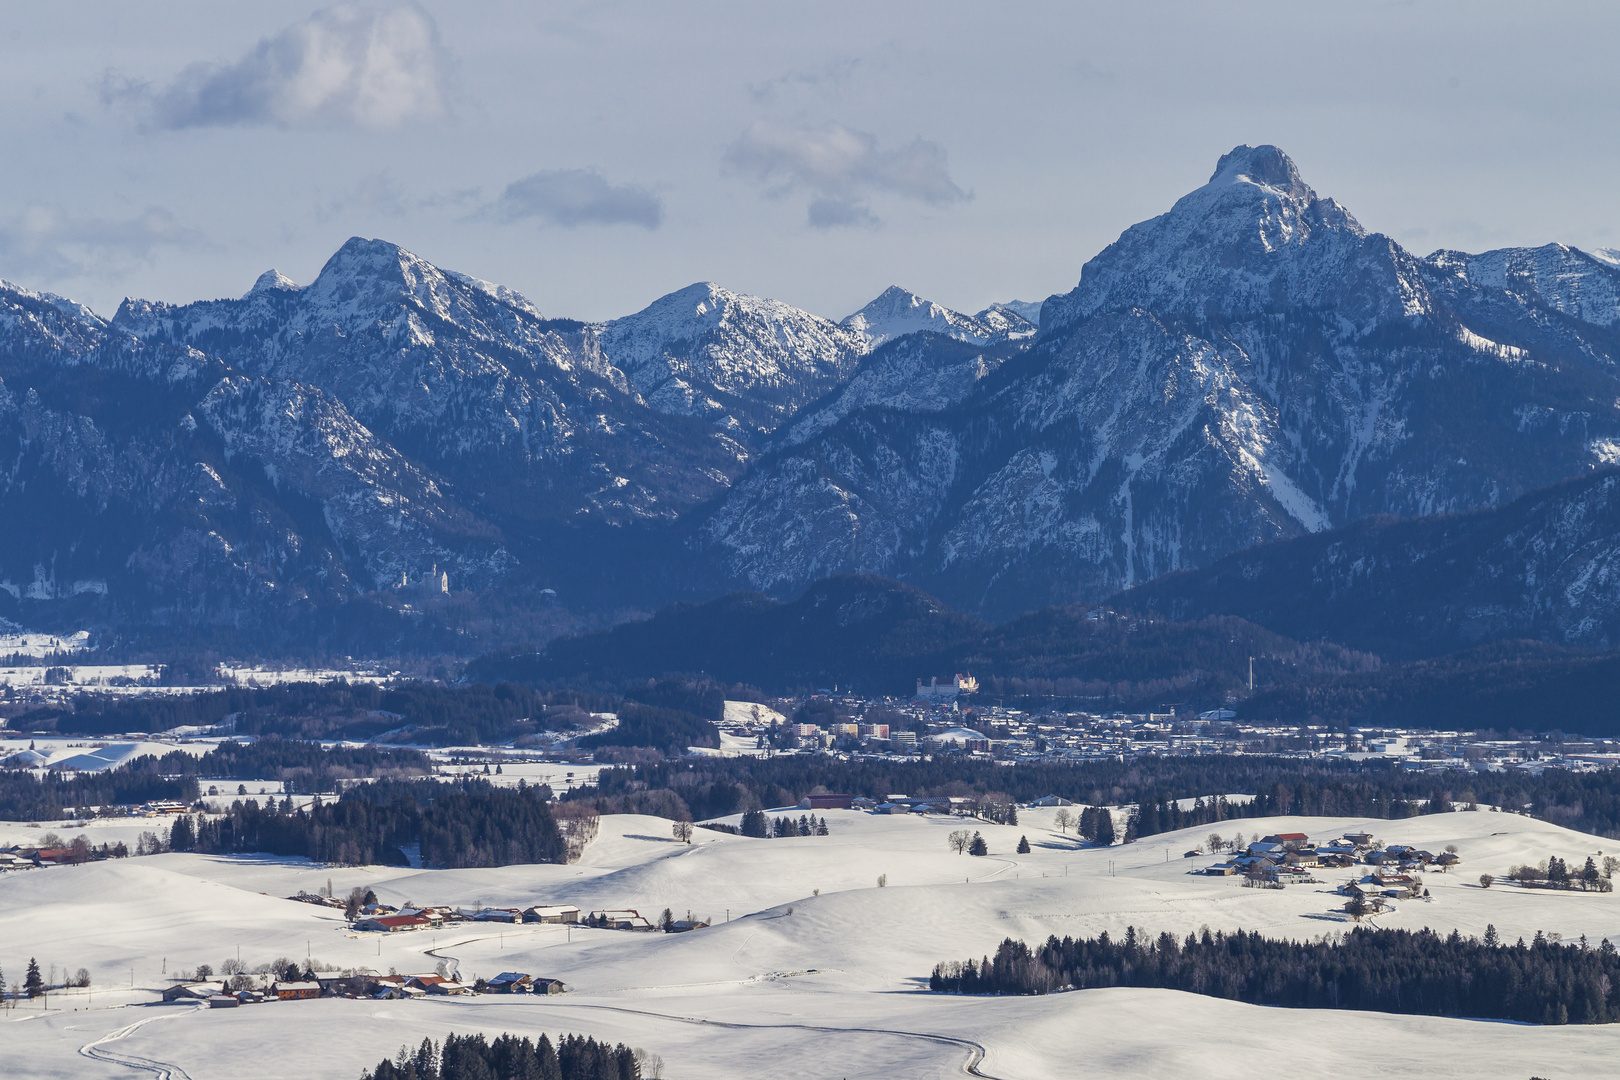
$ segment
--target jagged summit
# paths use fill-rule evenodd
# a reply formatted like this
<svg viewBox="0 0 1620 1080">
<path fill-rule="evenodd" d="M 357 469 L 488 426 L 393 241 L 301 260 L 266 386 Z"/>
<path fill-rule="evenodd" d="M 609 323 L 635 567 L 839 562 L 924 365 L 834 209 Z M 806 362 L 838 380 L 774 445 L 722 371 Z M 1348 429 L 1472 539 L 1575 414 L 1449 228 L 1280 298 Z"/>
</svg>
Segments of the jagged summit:
<svg viewBox="0 0 1620 1080">
<path fill-rule="evenodd" d="M 1378 325 L 1428 314 L 1432 308 L 1414 259 L 1389 238 L 1369 233 L 1335 200 L 1318 196 L 1301 178 L 1293 162 L 1278 148 L 1244 146 L 1223 155 L 1210 181 L 1179 199 L 1167 213 L 1128 228 L 1117 241 L 1084 265 L 1077 289 L 1046 301 L 1041 322 L 1043 332 L 1061 331 L 1103 312 L 1142 309 L 1178 318 L 1232 318 L 1291 309 L 1333 310 L 1340 330 L 1365 334 Z"/>
<path fill-rule="evenodd" d="M 1210 178 L 1209 185 L 1247 182 L 1265 186 L 1299 199 L 1314 199 L 1314 193 L 1302 179 L 1295 164 L 1289 156 L 1276 146 L 1264 144 L 1254 147 L 1243 145 L 1235 148 L 1222 156 Z"/>
</svg>

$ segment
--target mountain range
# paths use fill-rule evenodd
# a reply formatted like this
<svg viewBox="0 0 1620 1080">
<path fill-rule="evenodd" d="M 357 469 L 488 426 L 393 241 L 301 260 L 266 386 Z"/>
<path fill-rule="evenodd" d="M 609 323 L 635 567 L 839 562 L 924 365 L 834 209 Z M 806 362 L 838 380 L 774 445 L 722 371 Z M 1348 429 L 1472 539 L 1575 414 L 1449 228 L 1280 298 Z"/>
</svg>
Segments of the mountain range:
<svg viewBox="0 0 1620 1080">
<path fill-rule="evenodd" d="M 1165 214 L 1134 226 L 1081 268 L 1078 286 L 1038 306 L 1011 301 L 964 315 L 895 286 L 841 322 L 701 282 L 605 324 L 550 317 L 512 290 L 439 268 L 391 243 L 353 238 L 303 287 L 271 270 L 244 297 L 176 305 L 127 299 L 110 320 L 62 298 L 0 283 L 0 519 L 24 525 L 0 531 L 0 618 L 39 628 L 84 622 L 121 633 L 323 646 L 480 648 L 513 633 L 513 613 L 549 606 L 598 617 L 742 588 L 793 597 L 832 573 L 902 578 L 983 619 L 1116 595 L 1184 614 L 1250 611 L 1261 625 L 1281 624 L 1290 588 L 1339 598 L 1283 633 L 1374 643 L 1342 596 L 1433 599 L 1392 635 L 1414 650 L 1510 634 L 1606 645 L 1615 624 L 1614 527 L 1600 470 L 1620 461 L 1620 276 L 1614 255 L 1560 246 L 1416 257 L 1310 188 L 1280 149 L 1239 146 Z M 1385 538 L 1493 562 L 1470 579 L 1421 572 Z M 1350 548 L 1382 566 L 1374 593 L 1324 570 Z M 1235 586 L 1249 572 L 1275 588 Z"/>
</svg>

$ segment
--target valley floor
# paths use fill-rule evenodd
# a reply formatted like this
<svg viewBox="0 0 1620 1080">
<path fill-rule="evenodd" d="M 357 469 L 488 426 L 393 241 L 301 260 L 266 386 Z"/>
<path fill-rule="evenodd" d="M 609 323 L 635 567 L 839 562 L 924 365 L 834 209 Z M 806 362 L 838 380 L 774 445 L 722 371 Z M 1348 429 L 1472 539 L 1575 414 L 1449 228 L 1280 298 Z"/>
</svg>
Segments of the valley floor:
<svg viewBox="0 0 1620 1080">
<path fill-rule="evenodd" d="M 826 811 L 831 836 L 757 840 L 698 830 L 692 846 L 675 843 L 663 818 L 604 817 L 601 834 L 576 865 L 447 871 L 320 867 L 297 860 L 168 855 L 11 873 L 0 878 L 0 965 L 15 983 L 31 955 L 45 968 L 89 968 L 93 985 L 0 1014 L 7 1077 L 131 1077 L 137 1070 L 199 1080 L 295 1077 L 348 1080 L 400 1046 L 451 1032 L 589 1033 L 661 1054 L 667 1077 L 946 1077 L 970 1067 L 1001 1080 L 1057 1080 L 1070 1077 L 1245 1076 L 1273 1067 L 1293 1076 L 1390 1075 L 1530 1077 L 1601 1073 L 1620 1050 L 1620 1025 L 1540 1027 L 1470 1020 L 1265 1008 L 1162 990 L 1095 990 L 1033 998 L 965 998 L 928 994 L 925 981 L 935 961 L 989 954 L 1002 939 L 1168 930 L 1183 935 L 1206 925 L 1303 939 L 1347 928 L 1332 890 L 1348 872 L 1318 871 L 1324 883 L 1262 891 L 1191 873 L 1216 858 L 1181 858 L 1212 829 L 1151 837 L 1128 846 L 1087 850 L 1051 827 L 1052 811 L 1027 811 L 1020 826 Z M 1404 901 L 1375 924 L 1480 934 L 1491 922 L 1507 942 L 1539 931 L 1620 940 L 1618 895 L 1480 888 L 1478 877 L 1556 854 L 1575 864 L 1616 844 L 1516 815 L 1462 812 L 1400 821 L 1280 818 L 1225 823 L 1213 832 L 1305 832 L 1322 839 L 1364 827 L 1388 842 L 1461 849 L 1461 869 L 1423 875 L 1433 899 Z M 449 959 L 466 982 L 512 969 L 565 980 L 568 994 L 378 1002 L 327 999 L 220 1010 L 152 1003 L 172 972 L 237 956 L 250 966 L 280 957 L 415 973 Z M 557 903 L 713 918 L 714 926 L 679 936 L 544 926 L 473 926 L 389 936 L 354 935 L 337 912 L 282 898 L 330 885 L 339 894 L 365 884 L 385 901 L 503 906 Z M 992 855 L 980 859 L 949 852 L 945 836 L 965 824 L 985 833 Z M 1011 855 L 1024 834 L 1033 851 Z"/>
</svg>

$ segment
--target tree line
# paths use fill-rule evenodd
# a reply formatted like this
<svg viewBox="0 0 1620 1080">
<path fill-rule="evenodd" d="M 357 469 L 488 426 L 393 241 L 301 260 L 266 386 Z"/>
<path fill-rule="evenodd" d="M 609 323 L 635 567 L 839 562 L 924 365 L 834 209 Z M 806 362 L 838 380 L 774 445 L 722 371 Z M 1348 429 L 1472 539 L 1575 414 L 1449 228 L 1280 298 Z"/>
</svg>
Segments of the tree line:
<svg viewBox="0 0 1620 1080">
<path fill-rule="evenodd" d="M 661 1074 L 661 1062 L 655 1055 L 584 1036 L 562 1035 L 555 1045 L 544 1033 L 536 1040 L 505 1033 L 489 1041 L 481 1034 L 459 1036 L 451 1033 L 439 1044 L 427 1038 L 413 1051 L 403 1046 L 393 1059 L 383 1059 L 375 1068 L 363 1072 L 360 1080 L 639 1080 Z M 644 1070 L 643 1065 L 658 1065 Z"/>
<path fill-rule="evenodd" d="M 1262 755 L 1217 755 L 1077 763 L 1035 763 L 1010 768 L 990 762 L 942 755 L 933 759 L 853 760 L 794 755 L 767 759 L 717 758 L 640 764 L 601 770 L 595 785 L 572 790 L 564 798 L 587 803 L 602 813 L 632 812 L 701 820 L 767 807 L 793 805 L 809 793 L 830 791 L 882 799 L 890 792 L 905 791 L 920 797 L 964 796 L 993 802 L 1026 802 L 1053 793 L 1085 806 L 1138 804 L 1140 810 L 1128 824 L 1135 837 L 1234 819 L 1286 815 L 1398 819 L 1482 804 L 1526 808 L 1535 816 L 1583 832 L 1620 837 L 1620 770 L 1580 773 L 1548 768 L 1538 776 L 1525 773 L 1438 774 L 1408 773 L 1397 762 L 1312 760 Z M 1221 792 L 1253 792 L 1252 802 L 1227 801 Z M 1196 800 L 1183 809 L 1177 800 Z"/>
<path fill-rule="evenodd" d="M 937 992 L 1002 995 L 1043 994 L 1061 990 L 1121 986 L 1168 988 L 1261 1005 L 1469 1017 L 1549 1024 L 1613 1022 L 1620 1019 L 1620 955 L 1607 939 L 1594 949 L 1584 937 L 1577 943 L 1557 943 L 1538 933 L 1533 944 L 1500 945 L 1491 927 L 1484 941 L 1422 930 L 1356 928 L 1348 933 L 1313 942 L 1282 941 L 1243 931 L 1189 934 L 1184 941 L 1166 932 L 1152 939 L 1129 927 L 1124 939 L 1052 937 L 1033 951 L 1026 943 L 1006 938 L 991 958 L 936 964 L 929 985 Z"/>
<path fill-rule="evenodd" d="M 410 730 L 410 741 L 419 745 L 465 745 L 509 741 L 549 728 L 566 727 L 558 719 L 576 716 L 580 709 L 610 709 L 618 699 L 585 692 L 544 693 L 509 683 L 445 686 L 417 681 L 386 685 L 340 680 L 327 683 L 287 683 L 265 688 L 231 687 L 196 694 L 120 696 L 88 693 L 76 695 L 69 703 L 38 708 L 14 719 L 19 729 L 93 735 L 163 731 L 182 726 L 215 727 L 229 720 L 238 734 L 314 740 L 368 740 L 402 727 Z"/>
<path fill-rule="evenodd" d="M 469 778 L 453 782 L 385 781 L 354 786 L 337 801 L 316 801 L 306 809 L 295 809 L 290 799 L 238 800 L 218 818 L 181 816 L 174 822 L 169 839 L 170 849 L 215 854 L 252 852 L 304 857 L 324 863 L 407 865 L 406 848 L 418 844 L 422 863 L 433 868 L 462 868 L 568 862 L 570 848 L 548 804 L 550 789 L 544 785 L 498 788 L 481 779 Z"/>
<path fill-rule="evenodd" d="M 400 748 L 358 747 L 323 748 L 319 744 L 290 739 L 266 738 L 247 744 L 228 742 L 201 756 L 175 750 L 161 756 L 143 756 L 104 771 L 70 774 L 50 769 L 39 777 L 30 771 L 0 771 L 0 819 L 28 821 L 61 820 L 69 809 L 134 805 L 157 801 L 193 802 L 199 797 L 198 777 L 280 780 L 289 792 L 334 791 L 339 781 L 359 778 L 419 776 L 430 772 L 430 763 L 422 751 Z"/>
</svg>

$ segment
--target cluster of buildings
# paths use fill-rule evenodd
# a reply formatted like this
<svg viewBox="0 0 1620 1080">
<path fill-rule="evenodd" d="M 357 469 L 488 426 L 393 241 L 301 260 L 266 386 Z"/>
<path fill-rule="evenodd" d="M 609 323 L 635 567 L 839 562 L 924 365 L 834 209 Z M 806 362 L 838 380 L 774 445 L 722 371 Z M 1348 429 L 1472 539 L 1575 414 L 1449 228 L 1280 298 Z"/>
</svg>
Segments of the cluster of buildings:
<svg viewBox="0 0 1620 1080">
<path fill-rule="evenodd" d="M 368 971 L 301 980 L 275 981 L 261 987 L 230 989 L 224 982 L 204 981 L 178 983 L 164 990 L 161 996 L 165 1002 L 201 1001 L 213 1008 L 231 1008 L 273 1001 L 289 1001 L 332 997 L 379 1000 L 404 1000 L 434 996 L 457 996 L 488 993 L 509 994 L 559 994 L 567 989 L 561 980 L 534 976 L 524 972 L 504 972 L 489 980 L 481 980 L 469 985 L 438 972 L 408 975 L 393 974 L 381 975 Z"/>
<path fill-rule="evenodd" d="M 480 907 L 470 911 L 445 905 L 433 905 L 417 907 L 396 907 L 381 903 L 360 905 L 351 927 L 355 931 L 373 933 L 394 933 L 474 923 L 533 924 L 580 924 L 582 911 L 573 905 L 536 905 L 526 908 L 504 907 Z M 345 899 L 302 891 L 286 899 L 346 911 L 349 903 Z"/>
<path fill-rule="evenodd" d="M 1261 837 L 1225 860 L 1206 867 L 1200 872 L 1213 876 L 1243 875 L 1249 884 L 1278 885 L 1322 882 L 1312 873 L 1319 869 L 1353 869 L 1360 864 L 1373 868 L 1338 888 L 1338 892 L 1351 898 L 1406 899 L 1421 894 L 1420 870 L 1432 866 L 1445 870 L 1462 862 L 1456 851 L 1433 853 L 1407 845 L 1379 845 L 1370 833 L 1351 833 L 1315 844 L 1305 833 L 1282 833 Z M 1203 850 L 1195 849 L 1186 853 L 1187 858 L 1202 856 Z"/>
<path fill-rule="evenodd" d="M 1262 754 L 1307 758 L 1399 761 L 1407 771 L 1540 772 L 1548 768 L 1589 771 L 1620 766 L 1620 740 L 1560 736 L 1497 738 L 1493 733 L 1387 728 L 1331 729 L 1325 725 L 1275 725 L 1240 720 L 1231 709 L 1217 709 L 1196 713 L 1174 704 L 1149 712 L 1026 711 L 970 700 L 978 685 L 971 675 L 958 675 L 950 680 L 917 681 L 917 694 L 909 699 L 873 698 L 824 691 L 786 704 L 785 713 L 802 715 L 798 707 L 815 700 L 831 703 L 836 721 L 737 724 L 729 732 L 775 746 L 774 753 L 819 753 L 852 757 L 927 754 L 965 754 L 1007 763 L 1127 761 L 1133 757 Z"/>
</svg>

